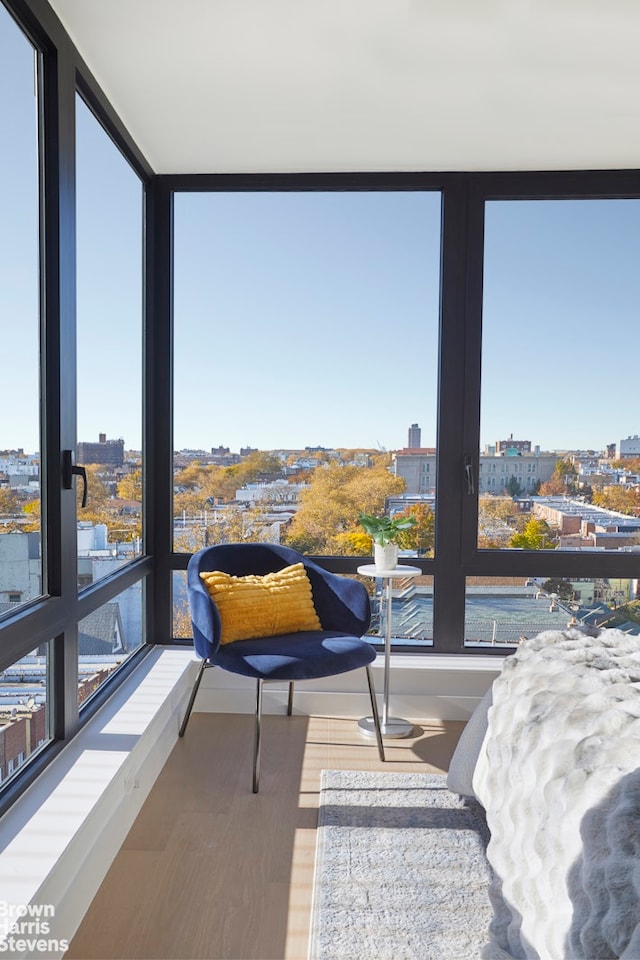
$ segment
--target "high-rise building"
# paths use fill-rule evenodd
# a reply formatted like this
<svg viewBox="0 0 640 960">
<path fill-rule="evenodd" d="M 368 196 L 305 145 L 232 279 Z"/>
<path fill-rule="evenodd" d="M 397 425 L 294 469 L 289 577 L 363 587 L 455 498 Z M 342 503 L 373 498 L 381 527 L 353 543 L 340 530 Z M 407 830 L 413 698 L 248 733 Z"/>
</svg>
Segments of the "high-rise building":
<svg viewBox="0 0 640 960">
<path fill-rule="evenodd" d="M 407 447 L 410 449 L 419 449 L 421 446 L 421 429 L 417 423 L 413 423 L 408 430 L 408 442 Z"/>
</svg>

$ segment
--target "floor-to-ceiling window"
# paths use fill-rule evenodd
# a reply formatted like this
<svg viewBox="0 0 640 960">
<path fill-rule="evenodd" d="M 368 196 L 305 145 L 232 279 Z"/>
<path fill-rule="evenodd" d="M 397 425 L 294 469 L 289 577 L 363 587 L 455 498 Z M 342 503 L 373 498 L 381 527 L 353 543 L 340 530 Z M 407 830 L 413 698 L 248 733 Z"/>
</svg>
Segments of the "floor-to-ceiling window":
<svg viewBox="0 0 640 960">
<path fill-rule="evenodd" d="M 46 467 L 42 457 L 41 351 L 42 333 L 40 302 L 41 172 L 39 164 L 42 61 L 39 52 L 5 10 L 0 6 L 0 177 L 0 338 L 2 345 L 3 414 L 0 420 L 0 622 L 8 623 L 25 607 L 47 594 L 49 588 L 43 543 L 45 524 L 42 494 Z M 47 639 L 19 656 L 20 646 L 8 638 L 0 664 L 0 784 L 14 777 L 22 766 L 51 737 L 50 711 L 48 711 L 51 646 Z"/>
<path fill-rule="evenodd" d="M 325 192 L 176 193 L 174 200 L 174 474 L 173 545 L 179 554 L 217 543 L 255 539 L 280 543 L 314 556 L 370 557 L 372 542 L 358 522 L 359 512 L 413 515 L 417 521 L 403 545 L 407 555 L 434 556 L 441 199 L 439 191 Z M 418 605 L 431 603 L 430 577 L 397 592 L 396 632 L 412 642 L 431 641 L 431 618 L 414 616 Z M 175 627 L 178 636 L 190 636 L 183 573 L 174 574 Z M 369 582 L 375 606 L 380 592 Z"/>
<path fill-rule="evenodd" d="M 475 563 L 487 573 L 466 578 L 465 637 L 469 648 L 511 646 L 545 629 L 563 630 L 569 626 L 619 626 L 640 634 L 637 560 L 640 548 L 640 447 L 634 385 L 627 358 L 634 356 L 640 345 L 640 283 L 636 267 L 640 250 L 640 199 L 616 196 L 616 182 L 602 180 L 602 190 L 569 197 L 558 187 L 547 196 L 487 197 L 483 202 L 484 237 L 482 285 L 475 288 L 481 327 L 478 459 L 474 464 L 477 504 Z"/>
<path fill-rule="evenodd" d="M 76 99 L 77 322 L 77 433 L 76 460 L 87 475 L 87 494 L 85 506 L 78 488 L 77 557 L 78 589 L 82 592 L 142 555 L 143 475 L 142 427 L 143 421 L 142 367 L 143 273 L 143 187 L 140 179 L 79 94 Z M 80 620 L 78 642 L 80 703 L 85 699 L 88 683 L 92 691 L 133 651 L 145 641 L 141 581 L 137 582 Z"/>
<path fill-rule="evenodd" d="M 633 553 L 640 543 L 638 464 L 620 459 L 635 436 L 631 378 L 618 378 L 615 354 L 635 347 L 639 292 L 636 277 L 638 199 L 616 196 L 615 178 L 602 177 L 600 184 L 585 184 L 581 197 L 566 198 L 567 183 L 553 186 L 558 198 L 534 197 L 539 182 L 521 176 L 522 199 L 484 196 L 482 177 L 469 177 L 471 203 L 453 188 L 443 193 L 405 189 L 372 191 L 267 193 L 253 190 L 248 177 L 246 192 L 175 192 L 174 460 L 173 541 L 175 554 L 184 555 L 210 543 L 267 538 L 321 557 L 341 558 L 344 575 L 354 575 L 353 558 L 371 551 L 356 523 L 358 510 L 366 510 L 379 466 L 385 492 L 375 506 L 391 514 L 411 511 L 420 521 L 421 540 L 405 542 L 405 560 L 420 564 L 424 576 L 397 586 L 394 599 L 394 647 L 449 652 L 502 652 L 543 629 L 633 621 L 637 587 Z M 173 573 L 175 636 L 190 636 L 182 571 Z M 387 442 L 327 442 L 326 438 L 375 429 Z M 350 500 L 351 469 L 361 485 Z M 327 223 L 341 224 L 327 244 Z M 375 613 L 381 589 L 370 585 Z M 383 381 L 395 384 L 384 400 Z"/>
<path fill-rule="evenodd" d="M 0 427 L 0 616 L 41 595 L 48 589 L 43 574 L 41 543 L 42 530 L 40 346 L 41 342 L 40 297 L 39 95 L 36 78 L 39 58 L 37 51 L 4 9 L 0 6 L 0 126 L 3 147 L 0 153 L 0 320 L 4 409 Z"/>
<path fill-rule="evenodd" d="M 143 550 L 142 521 L 143 429 L 144 187 L 141 173 L 134 171 L 123 131 L 105 103 L 91 98 L 90 86 L 79 77 L 72 49 L 54 18 L 43 28 L 27 15 L 25 24 L 0 2 L 0 326 L 4 412 L 0 422 L 0 806 L 4 808 L 97 707 L 106 682 L 124 674 L 146 640 L 146 586 L 152 567 Z M 87 479 L 86 506 L 81 505 Z"/>
</svg>

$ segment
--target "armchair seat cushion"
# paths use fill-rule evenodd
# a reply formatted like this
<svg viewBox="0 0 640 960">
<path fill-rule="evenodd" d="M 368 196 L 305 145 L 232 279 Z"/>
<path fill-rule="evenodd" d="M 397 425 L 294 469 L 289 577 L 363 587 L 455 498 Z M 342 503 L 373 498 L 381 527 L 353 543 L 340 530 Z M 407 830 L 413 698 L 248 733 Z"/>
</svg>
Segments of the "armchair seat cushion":
<svg viewBox="0 0 640 960">
<path fill-rule="evenodd" d="M 373 646 L 360 638 L 337 631 L 320 631 L 286 634 L 257 639 L 241 640 L 220 647 L 215 660 L 217 665 L 230 672 L 258 679 L 293 681 L 331 676 L 366 666 L 376 658 L 376 652 Z"/>
</svg>

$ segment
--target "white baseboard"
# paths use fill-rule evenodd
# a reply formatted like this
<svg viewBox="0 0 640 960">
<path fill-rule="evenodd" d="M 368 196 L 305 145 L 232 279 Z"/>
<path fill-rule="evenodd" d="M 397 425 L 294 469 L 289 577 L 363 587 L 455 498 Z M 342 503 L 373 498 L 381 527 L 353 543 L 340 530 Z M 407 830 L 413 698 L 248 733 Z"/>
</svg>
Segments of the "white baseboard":
<svg viewBox="0 0 640 960">
<path fill-rule="evenodd" d="M 390 657 L 389 704 L 394 713 L 411 718 L 439 720 L 467 720 L 501 669 L 503 658 L 434 656 L 426 657 L 398 654 Z M 318 716 L 360 717 L 370 715 L 371 709 L 365 671 L 356 670 L 348 673 L 315 681 L 309 680 L 296 683 L 293 713 Z M 193 709 L 200 712 L 252 713 L 255 709 L 255 681 L 214 668 L 207 668 Z M 265 714 L 286 712 L 288 685 L 284 682 L 266 684 L 262 705 Z M 380 703 L 384 686 L 384 660 L 380 655 L 372 666 L 374 681 Z"/>
</svg>

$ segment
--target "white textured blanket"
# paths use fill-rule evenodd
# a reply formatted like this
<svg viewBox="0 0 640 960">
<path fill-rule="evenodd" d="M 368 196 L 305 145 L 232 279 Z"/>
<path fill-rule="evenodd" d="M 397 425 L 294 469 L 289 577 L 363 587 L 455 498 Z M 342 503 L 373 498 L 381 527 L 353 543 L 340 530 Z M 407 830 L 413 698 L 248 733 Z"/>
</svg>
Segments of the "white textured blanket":
<svg viewBox="0 0 640 960">
<path fill-rule="evenodd" d="M 496 876 L 491 892 L 494 908 L 491 938 L 482 955 L 488 960 L 507 957 L 537 960 L 640 958 L 640 639 L 615 630 L 603 630 L 596 638 L 570 629 L 564 632 L 548 631 L 524 643 L 505 663 L 503 672 L 493 685 L 493 705 L 489 711 L 488 729 L 473 780 L 474 792 L 486 809 L 491 838 L 486 854 Z"/>
</svg>

